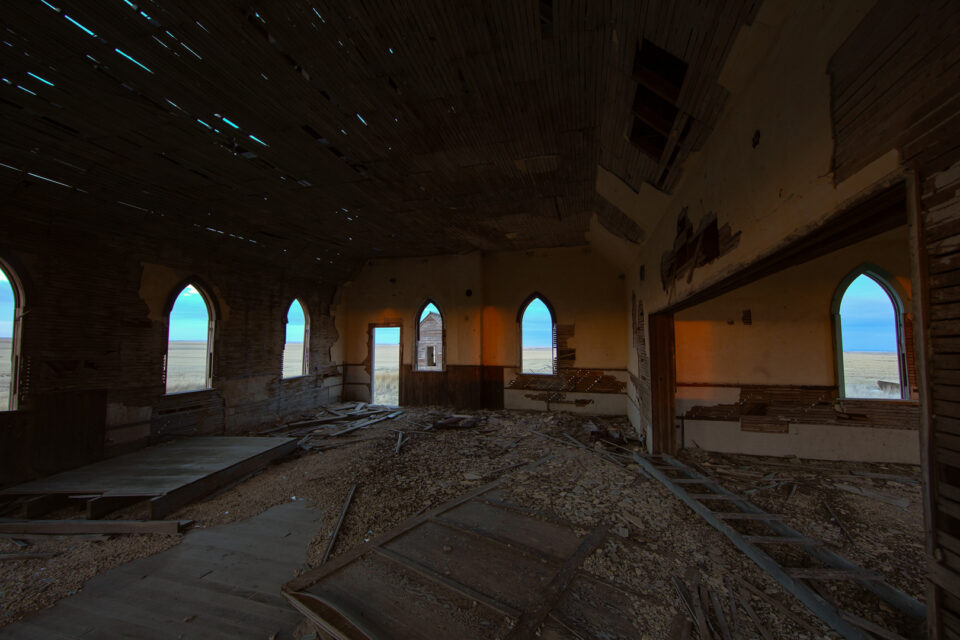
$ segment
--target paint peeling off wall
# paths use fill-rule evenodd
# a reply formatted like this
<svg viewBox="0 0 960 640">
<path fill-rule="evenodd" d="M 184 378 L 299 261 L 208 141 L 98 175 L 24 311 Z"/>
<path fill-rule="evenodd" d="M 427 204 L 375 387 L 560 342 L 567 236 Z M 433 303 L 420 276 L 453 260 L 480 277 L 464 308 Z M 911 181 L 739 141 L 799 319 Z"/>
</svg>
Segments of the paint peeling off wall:
<svg viewBox="0 0 960 640">
<path fill-rule="evenodd" d="M 740 232 L 732 232 L 729 224 L 718 227 L 716 213 L 710 212 L 702 217 L 695 232 L 685 206 L 680 212 L 677 222 L 677 232 L 672 249 L 664 253 L 661 258 L 661 281 L 664 291 L 672 291 L 677 280 L 685 277 L 688 283 L 692 278 L 694 269 L 707 265 L 736 248 L 740 237 Z"/>
</svg>

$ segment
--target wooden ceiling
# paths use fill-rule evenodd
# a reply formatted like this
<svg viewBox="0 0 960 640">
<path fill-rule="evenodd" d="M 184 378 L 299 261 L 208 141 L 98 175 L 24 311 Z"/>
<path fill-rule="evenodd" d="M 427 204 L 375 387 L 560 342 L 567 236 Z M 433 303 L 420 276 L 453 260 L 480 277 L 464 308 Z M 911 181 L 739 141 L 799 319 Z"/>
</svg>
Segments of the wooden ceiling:
<svg viewBox="0 0 960 640">
<path fill-rule="evenodd" d="M 636 189 L 646 180 L 669 191 L 678 174 L 641 152 L 629 139 L 636 82 L 632 74 L 638 43 L 645 38 L 689 65 L 676 105 L 691 121 L 677 152 L 676 164 L 705 140 L 727 97 L 715 80 L 739 27 L 753 19 L 759 0 L 515 0 L 496 2 L 229 0 L 15 0 L 0 6 L 0 114 L 0 186 L 6 204 L 28 210 L 47 203 L 82 224 L 164 229 L 174 236 L 237 246 L 306 269 L 345 274 L 365 259 L 583 244 L 591 214 L 598 209 L 595 181 L 598 162 Z M 617 229 L 637 240 L 637 229 Z"/>
</svg>

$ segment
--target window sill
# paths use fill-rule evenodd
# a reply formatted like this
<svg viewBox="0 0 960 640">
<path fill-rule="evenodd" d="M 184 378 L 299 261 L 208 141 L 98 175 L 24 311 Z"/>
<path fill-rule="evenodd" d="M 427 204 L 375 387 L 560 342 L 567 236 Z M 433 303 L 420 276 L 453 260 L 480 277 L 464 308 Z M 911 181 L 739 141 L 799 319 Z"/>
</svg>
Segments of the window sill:
<svg viewBox="0 0 960 640">
<path fill-rule="evenodd" d="M 188 390 L 169 392 L 162 394 L 163 397 L 169 397 L 192 394 L 200 393 L 204 392 L 213 391 L 214 389 L 212 386 L 203 388 Z"/>
<path fill-rule="evenodd" d="M 854 402 L 858 403 L 863 402 L 873 404 L 884 404 L 892 406 L 919 406 L 920 402 L 919 400 L 910 400 L 886 398 L 869 398 L 847 397 L 841 397 L 837 399 L 838 404 L 842 404 L 846 402 Z"/>
</svg>

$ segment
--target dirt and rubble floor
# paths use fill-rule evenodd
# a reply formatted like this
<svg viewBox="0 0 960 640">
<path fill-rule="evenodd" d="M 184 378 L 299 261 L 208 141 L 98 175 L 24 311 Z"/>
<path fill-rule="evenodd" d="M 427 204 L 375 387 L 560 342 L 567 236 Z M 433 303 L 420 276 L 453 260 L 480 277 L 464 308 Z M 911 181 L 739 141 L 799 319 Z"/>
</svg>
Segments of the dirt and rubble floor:
<svg viewBox="0 0 960 640">
<path fill-rule="evenodd" d="M 269 467 L 242 482 L 170 515 L 171 519 L 191 519 L 204 528 L 249 518 L 285 501 L 306 499 L 323 509 L 322 525 L 308 545 L 306 569 L 319 563 L 347 492 L 356 483 L 358 487 L 334 548 L 335 557 L 425 511 L 550 453 L 551 459 L 530 472 L 508 479 L 503 489 L 512 502 L 574 523 L 588 530 L 607 523 L 614 535 L 585 562 L 588 570 L 611 581 L 631 595 L 636 638 L 667 638 L 677 633 L 685 614 L 676 594 L 674 578 L 700 582 L 727 604 L 731 593 L 748 602 L 771 637 L 809 638 L 838 637 L 727 540 L 657 482 L 641 475 L 625 456 L 622 467 L 567 440 L 566 433 L 595 449 L 628 455 L 627 449 L 591 441 L 582 415 L 509 411 L 462 412 L 483 418 L 472 429 L 425 429 L 452 413 L 440 408 L 406 408 L 401 416 L 334 438 L 323 438 L 323 428 L 303 443 L 315 447 Z M 811 461 L 709 453 L 694 449 L 682 452 L 678 458 L 767 511 L 784 515 L 786 523 L 867 569 L 879 572 L 890 585 L 923 600 L 923 521 L 919 466 Z M 113 536 L 27 536 L 27 548 L 0 537 L 0 553 L 57 553 L 51 558 L 0 562 L 0 625 L 7 624 L 81 590 L 85 581 L 105 570 L 178 544 L 183 535 L 121 535 Z M 922 629 L 853 583 L 830 582 L 822 587 L 844 609 L 909 638 L 922 637 Z M 738 612 L 739 638 L 764 637 L 742 608 Z M 119 519 L 147 519 L 146 508 L 136 505 L 110 515 Z M 592 418 L 600 428 L 631 432 L 624 420 Z M 52 518 L 83 517 L 66 509 L 46 516 Z M 395 454 L 398 429 L 410 437 Z M 789 556 L 767 549 L 787 566 Z M 629 441 L 619 446 L 636 449 L 639 443 Z"/>
</svg>

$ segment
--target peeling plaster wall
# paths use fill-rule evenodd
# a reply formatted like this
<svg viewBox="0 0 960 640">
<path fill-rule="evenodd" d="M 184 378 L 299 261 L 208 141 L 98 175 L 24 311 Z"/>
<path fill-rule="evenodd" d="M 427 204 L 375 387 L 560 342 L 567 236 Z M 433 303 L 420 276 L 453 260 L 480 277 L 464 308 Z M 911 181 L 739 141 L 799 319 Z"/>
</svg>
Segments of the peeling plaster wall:
<svg viewBox="0 0 960 640">
<path fill-rule="evenodd" d="M 777 273 L 675 314 L 677 386 L 676 413 L 683 421 L 684 446 L 697 446 L 710 450 L 777 456 L 792 455 L 808 458 L 919 463 L 919 422 L 916 402 L 858 401 L 856 410 L 844 406 L 846 413 L 856 413 L 861 419 L 831 419 L 829 425 L 816 422 L 834 407 L 844 405 L 836 400 L 837 381 L 831 303 L 842 280 L 857 267 L 869 262 L 888 273 L 910 319 L 912 306 L 908 228 L 903 226 L 833 253 Z M 752 416 L 728 419 L 722 407 L 736 408 Z M 744 312 L 750 310 L 750 324 L 743 323 Z M 814 402 L 824 406 L 822 410 L 810 411 Z M 891 418 L 898 428 L 888 428 Z M 702 418 L 714 412 L 713 420 Z"/>
<path fill-rule="evenodd" d="M 770 276 L 708 301 L 676 313 L 677 384 L 836 385 L 831 308 L 832 299 L 842 279 L 858 266 L 868 262 L 878 266 L 895 278 L 893 283 L 908 313 L 912 307 L 908 234 L 906 226 Z M 746 309 L 751 311 L 751 324 L 744 324 L 741 317 Z"/>
<path fill-rule="evenodd" d="M 719 81 L 732 92 L 724 114 L 702 150 L 692 155 L 683 166 L 683 176 L 663 210 L 656 203 L 630 217 L 648 224 L 648 241 L 634 252 L 634 260 L 626 270 L 628 300 L 631 294 L 643 303 L 647 314 L 666 308 L 723 279 L 821 224 L 826 218 L 900 173 L 898 154 L 893 149 L 838 185 L 831 174 L 833 144 L 830 109 L 831 91 L 828 69 L 829 59 L 874 4 L 871 0 L 841 3 L 800 3 L 771 0 L 763 3 L 754 25 L 741 29 Z M 685 209 L 695 230 L 704 216 L 716 212 L 719 226 L 729 225 L 732 233 L 740 233 L 736 247 L 678 279 L 665 289 L 661 283 L 660 264 L 663 255 L 674 248 L 678 218 Z M 634 351 L 628 359 L 628 369 L 642 384 L 630 385 L 628 413 L 638 431 L 645 434 L 651 425 L 650 408 L 642 396 L 650 390 L 637 361 L 643 358 Z M 591 225 L 591 241 L 622 263 L 625 243 L 605 236 L 598 225 Z M 752 141 L 759 130 L 759 142 L 754 148 Z M 637 198 L 637 204 L 657 201 Z"/>
<path fill-rule="evenodd" d="M 402 347 L 401 404 L 444 404 L 456 406 L 505 406 L 509 408 L 545 409 L 549 408 L 593 413 L 624 414 L 624 345 L 623 284 L 619 272 L 588 247 L 371 261 L 351 282 L 341 288 L 345 313 L 339 320 L 344 337 L 347 368 L 347 398 L 369 399 L 369 328 L 376 324 L 400 324 Z M 534 291 L 543 295 L 555 309 L 558 326 L 574 331 L 567 341 L 576 354 L 570 370 L 594 380 L 604 378 L 603 390 L 583 391 L 589 383 L 571 383 L 571 375 L 552 377 L 555 389 L 549 400 L 529 398 L 542 395 L 545 391 L 517 385 L 520 349 L 517 315 L 521 306 Z M 427 298 L 434 300 L 443 315 L 446 344 L 446 372 L 413 372 L 415 315 Z"/>
<path fill-rule="evenodd" d="M 54 214 L 7 210 L 0 254 L 23 283 L 26 311 L 22 321 L 20 410 L 0 414 L 0 484 L 72 467 L 141 446 L 160 436 L 208 433 L 236 433 L 261 429 L 311 410 L 318 404 L 340 397 L 340 371 L 331 357 L 331 345 L 338 339 L 331 315 L 332 288 L 305 277 L 292 277 L 277 266 L 257 261 L 249 254 L 234 254 L 224 242 L 205 244 L 206 238 L 186 235 L 174 238 L 147 226 L 104 232 L 63 221 L 49 224 Z M 162 369 L 167 347 L 166 307 L 187 279 L 198 279 L 211 293 L 218 311 L 214 342 L 213 389 L 165 396 Z M 280 380 L 287 305 L 295 296 L 301 299 L 311 317 L 309 376 Z"/>
</svg>

